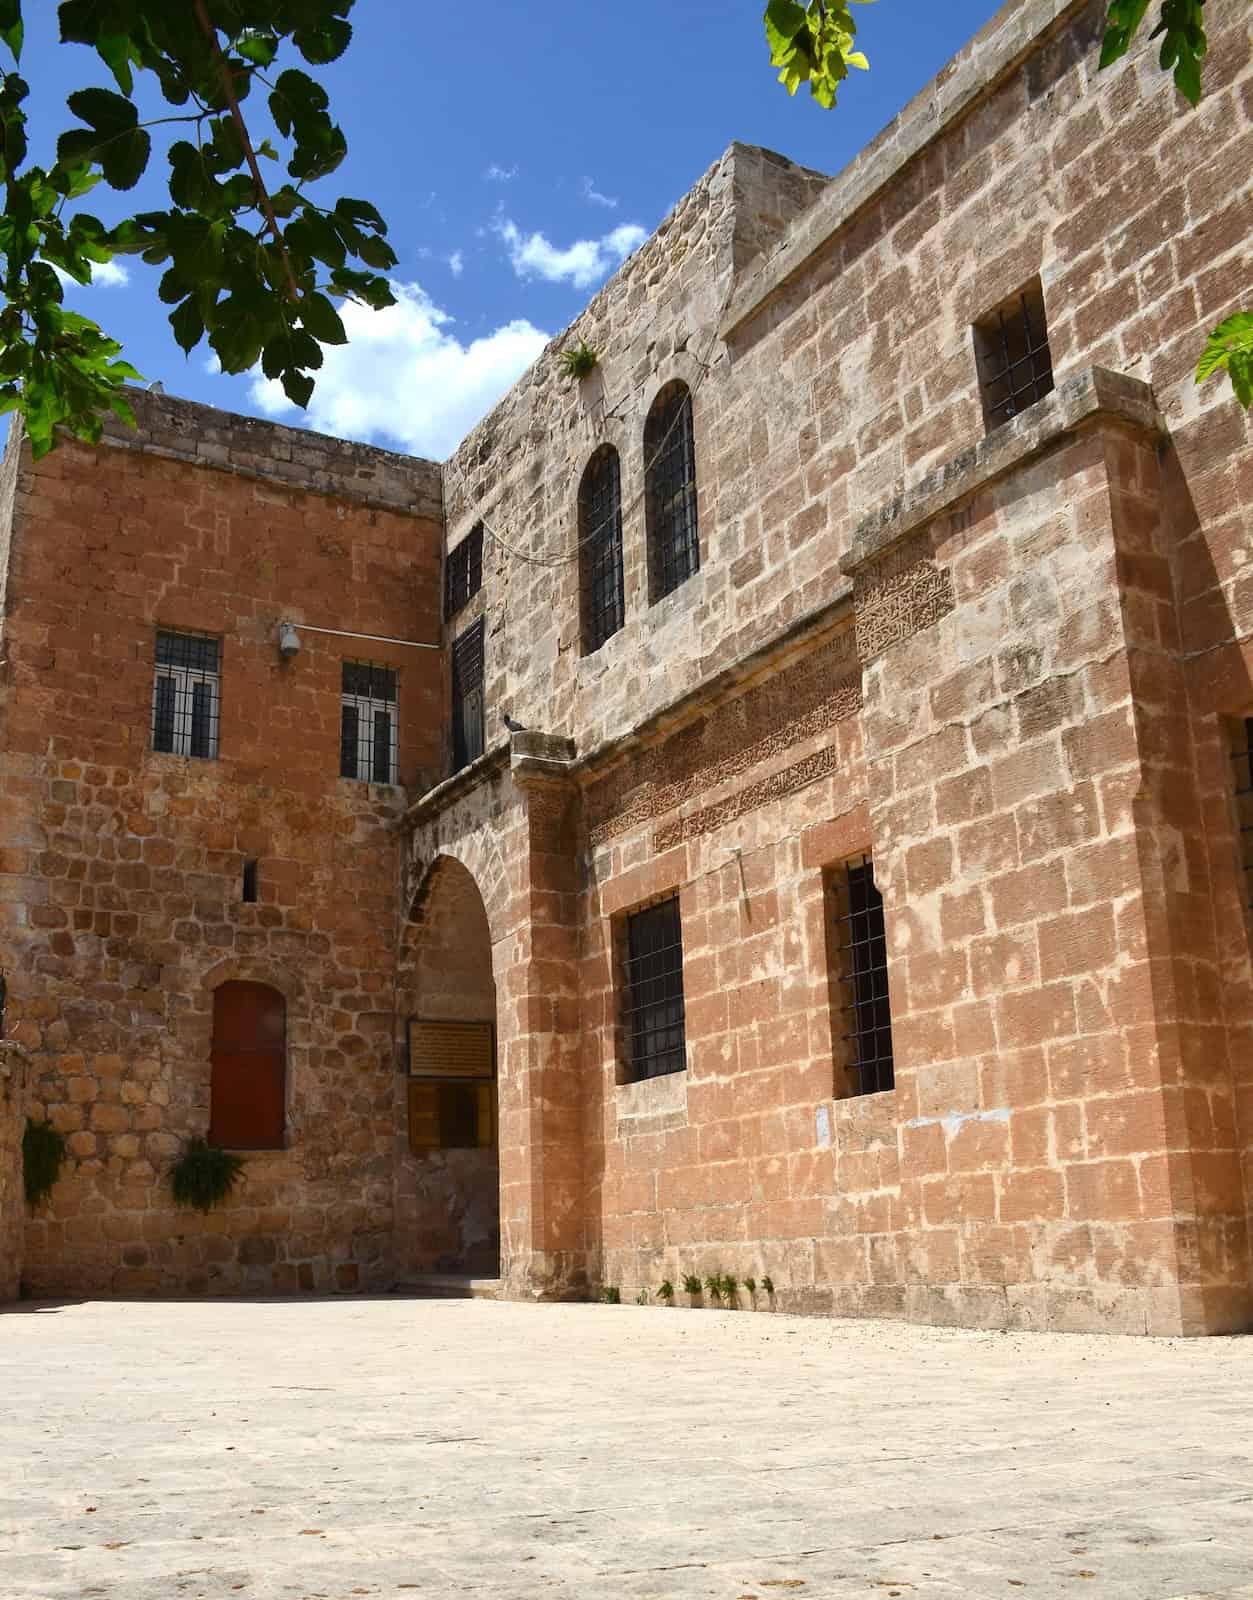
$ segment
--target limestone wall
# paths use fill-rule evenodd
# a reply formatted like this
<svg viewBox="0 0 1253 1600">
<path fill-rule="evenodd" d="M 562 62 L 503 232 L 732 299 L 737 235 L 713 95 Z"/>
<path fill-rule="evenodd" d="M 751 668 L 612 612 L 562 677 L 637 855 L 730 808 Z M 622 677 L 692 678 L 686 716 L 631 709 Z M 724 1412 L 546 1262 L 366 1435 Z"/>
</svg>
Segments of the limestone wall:
<svg viewBox="0 0 1253 1600">
<path fill-rule="evenodd" d="M 599 374 L 571 393 L 542 361 L 448 465 L 451 540 L 480 518 L 546 566 L 496 547 L 474 610 L 487 614 L 489 729 L 501 712 L 573 742 L 580 817 L 565 846 L 581 877 L 576 983 L 581 1031 L 583 1242 L 590 1274 L 632 1292 L 682 1270 L 770 1271 L 789 1305 L 1007 1325 L 1197 1332 L 1244 1327 L 1252 1315 L 1246 1172 L 1253 1148 L 1248 890 L 1236 828 L 1232 733 L 1252 711 L 1249 420 L 1218 383 L 1197 389 L 1191 374 L 1207 331 L 1247 290 L 1253 83 L 1246 9 L 1232 0 L 1207 6 L 1206 101 L 1189 113 L 1144 40 L 1121 67 L 1097 74 L 1103 5 L 1025 0 L 1007 6 L 855 163 L 748 260 L 715 244 L 746 235 L 728 193 L 731 151 L 573 327 L 602 353 Z M 827 876 L 868 849 L 885 893 L 898 1084 L 888 1095 L 849 1096 L 831 995 Z M 631 910 L 677 891 L 683 919 L 688 1070 L 667 1080 L 624 1084 L 618 927 Z M 663 602 L 648 605 L 644 553 L 642 424 L 653 395 L 679 375 L 693 390 L 702 568 Z M 622 454 L 627 625 L 593 655 L 581 654 L 574 547 L 578 477 L 602 441 Z M 1057 392 L 989 434 L 979 396 L 972 323 L 1039 278 Z M 556 1063 L 566 1038 L 521 1023 L 517 1050 Z"/>
<path fill-rule="evenodd" d="M 71 1157 L 49 1203 L 27 1226 L 26 1275 L 37 1293 L 382 1287 L 391 1280 L 395 942 L 399 856 L 395 824 L 405 789 L 339 779 L 341 661 L 365 657 L 400 672 L 400 779 L 419 787 L 439 768 L 443 687 L 439 654 L 306 631 L 294 661 L 279 661 L 278 621 L 408 639 L 439 638 L 438 469 L 162 398 L 140 396 L 141 433 L 90 450 L 68 443 L 36 465 L 23 455 L 18 476 L 0 697 L 0 772 L 6 808 L 0 867 L 0 964 L 9 971 L 11 1031 L 31 1052 L 31 1109 L 66 1133 Z M 232 978 L 270 983 L 287 998 L 287 1147 L 248 1155 L 244 1188 L 208 1218 L 172 1207 L 167 1172 L 184 1139 L 207 1128 L 213 989 Z M 222 640 L 219 759 L 205 760 L 150 749 L 156 626 L 208 631 Z M 257 903 L 244 902 L 243 862 L 258 862 Z M 321 492 L 289 486 L 291 478 L 316 480 Z"/>
</svg>

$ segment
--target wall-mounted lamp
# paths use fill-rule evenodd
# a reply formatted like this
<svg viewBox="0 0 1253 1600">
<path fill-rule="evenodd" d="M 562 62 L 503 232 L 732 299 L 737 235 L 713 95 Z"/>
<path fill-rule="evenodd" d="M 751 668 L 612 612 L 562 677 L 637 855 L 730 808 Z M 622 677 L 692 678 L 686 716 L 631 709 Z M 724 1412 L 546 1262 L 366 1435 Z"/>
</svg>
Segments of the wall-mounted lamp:
<svg viewBox="0 0 1253 1600">
<path fill-rule="evenodd" d="M 295 657 L 301 649 L 301 640 L 295 626 L 289 622 L 281 622 L 279 626 L 278 646 L 280 656 L 284 661 L 288 661 Z"/>
</svg>

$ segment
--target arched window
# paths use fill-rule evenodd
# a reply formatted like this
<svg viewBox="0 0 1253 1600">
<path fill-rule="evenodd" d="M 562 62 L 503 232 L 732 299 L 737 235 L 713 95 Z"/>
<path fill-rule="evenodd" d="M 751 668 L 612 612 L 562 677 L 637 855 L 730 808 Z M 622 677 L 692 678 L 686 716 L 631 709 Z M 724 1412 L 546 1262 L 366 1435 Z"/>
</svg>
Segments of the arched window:
<svg viewBox="0 0 1253 1600">
<path fill-rule="evenodd" d="M 592 653 L 624 626 L 622 519 L 619 457 L 612 445 L 603 445 L 591 457 L 580 484 L 578 513 L 581 587 L 582 632 L 585 653 Z"/>
<path fill-rule="evenodd" d="M 233 1149 L 280 1149 L 285 1146 L 286 1004 L 283 994 L 259 982 L 231 981 L 214 990 L 209 1143 Z"/>
<path fill-rule="evenodd" d="M 700 568 L 700 556 L 697 519 L 697 490 L 691 395 L 686 385 L 675 380 L 659 393 L 646 421 L 644 437 L 650 597 L 653 602 L 665 597 Z"/>
</svg>

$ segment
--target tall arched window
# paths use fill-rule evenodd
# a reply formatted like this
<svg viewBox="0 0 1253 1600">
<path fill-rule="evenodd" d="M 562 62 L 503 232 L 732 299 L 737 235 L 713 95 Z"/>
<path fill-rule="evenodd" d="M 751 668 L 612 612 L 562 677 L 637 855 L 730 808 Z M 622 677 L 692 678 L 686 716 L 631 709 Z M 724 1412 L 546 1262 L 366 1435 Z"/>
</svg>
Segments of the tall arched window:
<svg viewBox="0 0 1253 1600">
<path fill-rule="evenodd" d="M 691 395 L 686 385 L 677 380 L 667 385 L 658 395 L 646 421 L 644 437 L 650 598 L 654 601 L 664 598 L 700 568 L 700 556 L 697 519 L 697 490 Z"/>
<path fill-rule="evenodd" d="M 259 982 L 231 981 L 214 990 L 209 1143 L 233 1149 L 282 1149 L 285 1141 L 286 1003 L 282 993 Z"/>
<path fill-rule="evenodd" d="M 582 629 L 585 654 L 593 652 L 624 626 L 624 604 L 622 519 L 619 457 L 612 445 L 603 445 L 590 458 L 579 489 L 579 529 Z"/>
</svg>

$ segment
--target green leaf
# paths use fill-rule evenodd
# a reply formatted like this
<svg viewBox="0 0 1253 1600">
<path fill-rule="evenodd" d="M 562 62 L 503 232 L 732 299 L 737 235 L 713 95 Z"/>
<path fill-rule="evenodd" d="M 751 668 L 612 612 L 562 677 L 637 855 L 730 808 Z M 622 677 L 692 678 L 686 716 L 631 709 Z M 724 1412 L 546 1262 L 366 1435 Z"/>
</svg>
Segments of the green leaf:
<svg viewBox="0 0 1253 1600">
<path fill-rule="evenodd" d="M 320 293 L 313 293 L 303 298 L 300 309 L 302 326 L 320 343 L 327 345 L 341 345 L 347 343 L 347 337 L 340 315 L 330 300 Z"/>
<path fill-rule="evenodd" d="M 1147 11 L 1149 0 L 1110 0 L 1106 31 L 1104 36 L 1099 64 L 1100 68 L 1105 68 L 1125 54 Z"/>
<path fill-rule="evenodd" d="M 386 233 L 386 224 L 377 209 L 368 202 L 344 197 L 335 202 L 334 214 L 356 224 L 374 228 L 377 232 Z"/>
<path fill-rule="evenodd" d="M 1211 332 L 1197 367 L 1195 380 L 1199 385 L 1220 370 L 1227 370 L 1237 399 L 1247 410 L 1253 403 L 1253 311 L 1238 311 L 1225 319 Z"/>
<path fill-rule="evenodd" d="M 130 40 L 125 33 L 101 33 L 96 37 L 96 49 L 113 73 L 115 80 L 123 93 L 128 96 L 133 92 L 134 82 L 130 59 Z"/>
<path fill-rule="evenodd" d="M 302 409 L 307 408 L 315 387 L 313 379 L 302 373 L 294 370 L 289 370 L 283 373 L 281 381 L 283 389 L 288 398 Z"/>
<path fill-rule="evenodd" d="M 66 101 L 71 111 L 104 137 L 122 133 L 138 124 L 138 111 L 129 99 L 104 89 L 87 88 L 70 94 Z"/>
<path fill-rule="evenodd" d="M 0 38 L 8 48 L 16 61 L 20 60 L 24 34 L 21 7 L 21 0 L 0 0 Z"/>
<path fill-rule="evenodd" d="M 176 342 L 185 353 L 189 353 L 203 338 L 205 331 L 205 323 L 194 295 L 189 295 L 170 316 L 169 320 Z"/>
<path fill-rule="evenodd" d="M 308 62 L 314 64 L 325 64 L 338 59 L 347 48 L 352 36 L 352 26 L 343 18 L 331 17 L 313 25 L 298 27 L 292 34 L 293 42 Z"/>
<path fill-rule="evenodd" d="M 279 40 L 273 29 L 247 28 L 233 40 L 233 48 L 246 60 L 263 68 L 269 67 L 277 55 Z"/>
</svg>

